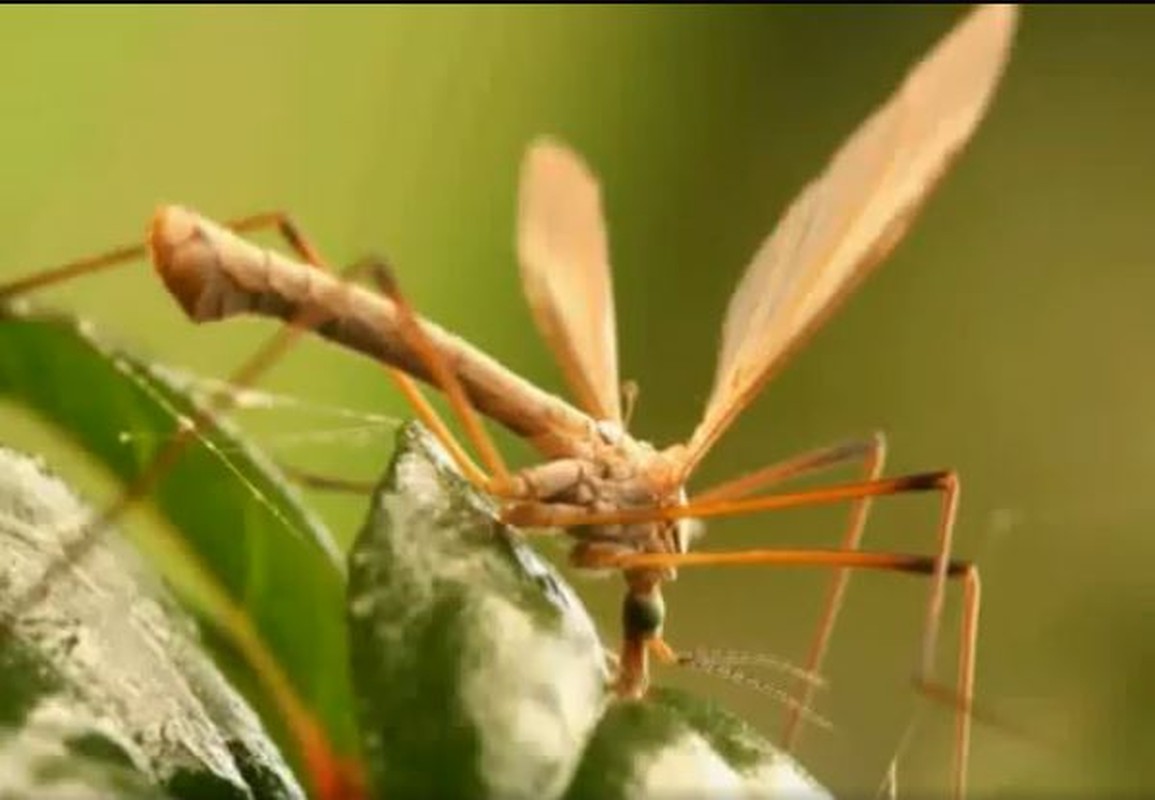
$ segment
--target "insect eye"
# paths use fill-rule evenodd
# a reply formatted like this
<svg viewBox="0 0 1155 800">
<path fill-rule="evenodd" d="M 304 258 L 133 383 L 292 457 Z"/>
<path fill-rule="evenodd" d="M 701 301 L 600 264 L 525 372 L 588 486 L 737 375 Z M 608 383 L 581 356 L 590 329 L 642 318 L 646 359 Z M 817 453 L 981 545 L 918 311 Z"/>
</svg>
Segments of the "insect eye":
<svg viewBox="0 0 1155 800">
<path fill-rule="evenodd" d="M 665 611 L 664 600 L 659 592 L 653 592 L 636 594 L 630 591 L 623 600 L 622 613 L 623 629 L 631 635 L 648 638 L 660 632 L 664 621 Z"/>
</svg>

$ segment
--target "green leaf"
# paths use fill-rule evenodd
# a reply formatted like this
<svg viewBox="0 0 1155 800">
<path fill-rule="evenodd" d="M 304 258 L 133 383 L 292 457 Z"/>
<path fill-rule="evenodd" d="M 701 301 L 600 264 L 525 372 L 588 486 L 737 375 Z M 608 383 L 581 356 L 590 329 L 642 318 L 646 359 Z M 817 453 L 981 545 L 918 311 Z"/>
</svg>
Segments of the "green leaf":
<svg viewBox="0 0 1155 800">
<path fill-rule="evenodd" d="M 827 800 L 832 797 L 795 761 L 758 734 L 751 726 L 718 706 L 685 693 L 663 688 L 652 689 L 644 702 L 618 702 L 608 709 L 583 757 L 581 767 L 567 793 L 566 800 L 626 800 L 640 798 L 696 796 L 777 798 Z"/>
<path fill-rule="evenodd" d="M 343 612 L 345 590 L 342 562 L 323 524 L 303 508 L 272 466 L 225 425 L 192 444 L 150 497 L 154 507 L 192 547 L 238 605 L 250 613 L 264 641 L 281 664 L 299 694 L 323 723 L 335 748 L 350 753 L 355 742 L 347 668 L 348 654 Z M 137 478 L 181 422 L 191 416 L 195 406 L 181 383 L 93 336 L 82 323 L 47 314 L 23 313 L 0 309 L 0 396 L 19 402 L 61 430 L 126 484 Z M 213 642 L 239 686 L 253 686 L 254 679 L 217 636 Z M 253 695 L 260 708 L 270 708 L 265 697 Z M 133 434 L 126 442 L 123 431 Z"/>
<path fill-rule="evenodd" d="M 763 797 L 829 797 L 799 766 L 738 719 L 715 706 L 680 693 L 654 688 L 643 702 L 616 701 L 610 692 L 603 646 L 584 607 L 561 577 L 534 553 L 518 532 L 497 522 L 494 505 L 461 478 L 438 445 L 415 424 L 401 429 L 393 462 L 376 493 L 370 515 L 351 551 L 349 610 L 354 683 L 370 778 L 380 798 L 465 797 L 605 799 L 664 796 L 713 796 L 741 789 Z"/>
<path fill-rule="evenodd" d="M 27 797 L 45 796 L 51 788 L 59 796 L 210 798 L 297 800 L 305 795 L 248 704 L 223 678 L 197 641 L 194 627 L 111 530 L 85 558 L 63 573 L 34 608 L 13 619 L 11 602 L 35 582 L 93 512 L 65 484 L 28 457 L 0 447 L 0 617 L 6 621 L 0 632 L 0 760 L 4 791 Z"/>
<path fill-rule="evenodd" d="M 600 642 L 584 608 L 563 581 L 510 530 L 499 525 L 485 497 L 469 489 L 419 427 L 406 425 L 400 432 L 398 449 L 350 556 L 349 614 L 354 678 L 366 760 L 377 798 L 457 797 L 547 798 L 560 796 L 577 767 L 583 746 L 601 714 L 608 675 Z"/>
</svg>

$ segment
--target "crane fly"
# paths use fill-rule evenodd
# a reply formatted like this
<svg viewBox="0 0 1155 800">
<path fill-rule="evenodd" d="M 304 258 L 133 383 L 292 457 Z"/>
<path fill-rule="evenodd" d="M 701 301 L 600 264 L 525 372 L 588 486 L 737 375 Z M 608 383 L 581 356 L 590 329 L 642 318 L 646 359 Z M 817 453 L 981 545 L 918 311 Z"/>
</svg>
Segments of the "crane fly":
<svg viewBox="0 0 1155 800">
<path fill-rule="evenodd" d="M 368 261 L 357 266 L 377 280 L 375 291 L 336 276 L 287 215 L 263 214 L 219 225 L 181 206 L 162 206 L 153 217 L 146 245 L 129 246 L 0 287 L 0 299 L 148 254 L 167 288 L 194 322 L 218 321 L 240 314 L 264 315 L 288 323 L 230 379 L 234 386 L 249 385 L 306 330 L 382 363 L 419 416 L 445 445 L 467 478 L 499 500 L 503 521 L 525 527 L 565 530 L 573 539 L 571 562 L 579 568 L 619 570 L 624 577 L 622 640 L 614 689 L 621 698 L 642 698 L 649 684 L 649 660 L 678 658 L 663 636 L 662 584 L 692 566 L 763 565 L 830 568 L 835 571 L 804 669 L 812 674 L 821 667 L 851 569 L 915 573 L 931 578 L 917 681 L 921 689 L 956 706 L 953 791 L 965 794 L 973 695 L 980 584 L 976 565 L 949 556 L 960 485 L 953 470 L 884 478 L 885 445 L 881 435 L 820 448 L 693 494 L 686 487 L 698 465 L 753 399 L 900 241 L 927 198 L 983 119 L 1005 67 L 1017 22 L 1016 6 L 982 5 L 971 12 L 911 69 L 899 86 L 838 149 L 819 176 L 806 185 L 758 248 L 729 301 L 713 386 L 700 421 L 685 440 L 660 449 L 629 434 L 619 376 L 608 239 L 597 178 L 579 156 L 556 138 L 534 140 L 521 165 L 516 244 L 522 282 L 537 327 L 559 362 L 576 406 L 539 388 L 463 340 L 416 314 L 383 263 Z M 754 549 L 730 552 L 689 552 L 692 526 L 704 519 L 839 502 L 851 503 L 850 521 L 838 549 Z M 932 556 L 862 551 L 859 544 L 872 498 L 907 492 L 937 492 L 942 500 Z M 957 688 L 948 690 L 930 680 L 947 580 L 963 584 Z M 480 421 L 479 412 L 528 441 L 544 457 L 540 464 L 509 470 Z M 862 480 L 803 491 L 766 493 L 785 480 L 853 462 L 862 465 Z M 482 463 L 476 464 L 418 389 L 417 379 L 443 391 Z M 277 227 L 301 261 L 250 243 L 239 235 L 263 227 Z M 140 497 L 182 444 L 178 435 L 128 497 Z M 799 736 L 798 709 L 788 713 L 782 740 L 789 749 Z M 801 681 L 799 709 L 807 705 L 814 683 Z"/>
</svg>

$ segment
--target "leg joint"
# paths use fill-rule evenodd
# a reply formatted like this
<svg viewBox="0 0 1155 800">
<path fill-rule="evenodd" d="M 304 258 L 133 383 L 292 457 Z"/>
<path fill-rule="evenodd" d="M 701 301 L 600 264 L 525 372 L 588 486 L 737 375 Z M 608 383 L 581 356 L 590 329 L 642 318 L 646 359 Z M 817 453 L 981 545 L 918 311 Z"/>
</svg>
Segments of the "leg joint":
<svg viewBox="0 0 1155 800">
<path fill-rule="evenodd" d="M 899 479 L 901 489 L 909 491 L 939 491 L 949 494 L 957 494 L 959 486 L 958 474 L 953 470 L 947 470 L 914 475 L 904 479 Z"/>
</svg>

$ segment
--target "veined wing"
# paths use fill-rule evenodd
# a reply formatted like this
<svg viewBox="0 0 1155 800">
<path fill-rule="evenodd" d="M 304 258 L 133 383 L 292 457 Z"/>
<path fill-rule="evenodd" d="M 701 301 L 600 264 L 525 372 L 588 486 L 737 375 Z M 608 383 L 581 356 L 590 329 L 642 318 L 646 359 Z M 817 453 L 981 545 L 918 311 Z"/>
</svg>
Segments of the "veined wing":
<svg viewBox="0 0 1155 800">
<path fill-rule="evenodd" d="M 519 200 L 518 251 L 522 281 L 536 323 L 552 349 L 580 406 L 595 419 L 621 422 L 614 307 L 607 238 L 598 183 L 587 167 L 575 153 L 554 140 L 543 138 L 532 143 L 523 162 Z"/>
<path fill-rule="evenodd" d="M 713 390 L 703 417 L 686 448 L 683 476 L 689 472 L 766 382 L 899 241 L 927 197 L 976 128 L 987 107 L 1003 71 L 1018 16 L 1015 6 L 985 5 L 972 12 L 910 71 L 901 85 L 836 152 L 823 174 L 806 186 L 759 249 L 731 298 L 722 333 L 722 342 Z"/>
</svg>

